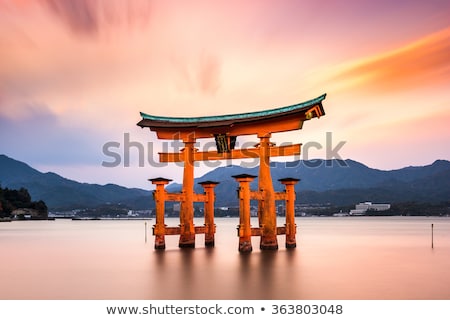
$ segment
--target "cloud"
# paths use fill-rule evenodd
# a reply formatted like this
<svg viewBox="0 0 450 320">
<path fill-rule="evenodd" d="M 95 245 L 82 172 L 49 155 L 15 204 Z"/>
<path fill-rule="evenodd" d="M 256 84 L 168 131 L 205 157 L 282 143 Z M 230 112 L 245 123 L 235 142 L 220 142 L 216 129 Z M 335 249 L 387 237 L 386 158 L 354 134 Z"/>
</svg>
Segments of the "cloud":
<svg viewBox="0 0 450 320">
<path fill-rule="evenodd" d="M 104 29 L 110 26 L 121 25 L 125 24 L 129 26 L 137 24 L 145 24 L 149 20 L 151 1 L 139 0 L 130 1 L 114 0 L 43 0 L 45 5 L 51 13 L 67 26 L 76 34 L 87 35 L 96 35 Z"/>
<path fill-rule="evenodd" d="M 187 91 L 200 93 L 206 95 L 214 95 L 219 90 L 221 83 L 221 67 L 222 67 L 220 59 L 215 55 L 203 51 L 195 58 L 191 58 L 173 54 L 170 61 L 176 76 L 174 79 L 177 86 L 181 91 Z"/>
<path fill-rule="evenodd" d="M 81 0 L 77 1 L 63 0 L 46 0 L 46 3 L 51 11 L 69 26 L 73 31 L 83 33 L 96 33 L 98 30 L 99 20 L 98 1 L 94 0 Z"/>
<path fill-rule="evenodd" d="M 213 94 L 219 89 L 220 85 L 220 77 L 221 65 L 217 57 L 212 55 L 202 55 L 200 58 L 199 68 L 198 70 L 197 77 L 200 90 L 204 93 Z"/>
<path fill-rule="evenodd" d="M 447 83 L 450 75 L 450 61 L 448 58 L 450 55 L 450 28 L 447 28 L 398 49 L 357 61 L 343 67 L 341 66 L 336 76 L 330 80 L 340 88 L 345 90 L 351 87 L 357 87 L 363 90 L 378 91 L 384 92 L 413 89 L 417 87 L 422 87 L 439 85 Z"/>
</svg>

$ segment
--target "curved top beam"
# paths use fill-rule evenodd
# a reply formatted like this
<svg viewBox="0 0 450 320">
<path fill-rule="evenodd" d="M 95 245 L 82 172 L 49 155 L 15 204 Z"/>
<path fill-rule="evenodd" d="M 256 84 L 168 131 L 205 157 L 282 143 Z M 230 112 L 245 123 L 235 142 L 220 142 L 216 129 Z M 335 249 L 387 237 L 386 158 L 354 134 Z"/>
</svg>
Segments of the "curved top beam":
<svg viewBox="0 0 450 320">
<path fill-rule="evenodd" d="M 259 134 L 267 128 L 266 133 L 292 130 L 301 128 L 303 121 L 322 116 L 325 114 L 322 103 L 326 96 L 326 93 L 316 98 L 293 105 L 261 111 L 233 114 L 212 116 L 194 117 L 171 117 L 150 115 L 142 112 L 140 114 L 143 119 L 136 124 L 141 127 L 148 127 L 153 131 L 157 131 L 159 138 L 171 138 L 176 133 L 194 133 L 198 138 L 203 137 L 209 137 L 214 134 L 220 134 L 224 133 L 232 135 Z M 276 123 L 286 122 L 296 120 L 295 124 L 293 125 L 270 129 L 271 126 Z M 258 128 L 254 130 L 244 129 L 246 130 L 235 130 L 242 126 Z"/>
<path fill-rule="evenodd" d="M 179 126 L 183 126 L 191 124 L 199 124 L 206 123 L 210 124 L 216 122 L 224 122 L 244 120 L 253 120 L 256 118 L 268 118 L 294 112 L 320 104 L 325 98 L 327 94 L 324 94 L 319 97 L 303 102 L 289 106 L 261 111 L 241 113 L 223 115 L 200 117 L 169 117 L 150 115 L 143 112 L 140 113 L 142 118 L 142 120 L 137 124 L 142 127 L 147 127 L 151 124 L 163 124 Z M 325 114 L 322 107 L 322 115 Z"/>
</svg>

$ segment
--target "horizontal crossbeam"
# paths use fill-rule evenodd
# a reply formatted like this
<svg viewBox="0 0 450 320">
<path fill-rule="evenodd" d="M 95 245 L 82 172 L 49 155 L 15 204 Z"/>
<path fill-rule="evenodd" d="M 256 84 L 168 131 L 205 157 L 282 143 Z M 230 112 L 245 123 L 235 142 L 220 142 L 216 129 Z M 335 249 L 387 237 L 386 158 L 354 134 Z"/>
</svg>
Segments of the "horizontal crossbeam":
<svg viewBox="0 0 450 320">
<path fill-rule="evenodd" d="M 251 236 L 262 236 L 263 234 L 263 228 L 258 227 L 254 227 L 252 228 L 251 229 Z M 282 235 L 286 234 L 286 227 L 284 226 L 280 226 L 282 227 L 277 227 L 277 235 Z"/>
<path fill-rule="evenodd" d="M 282 191 L 283 192 L 275 192 L 275 200 L 287 200 L 288 196 L 287 196 L 286 192 Z"/>
<path fill-rule="evenodd" d="M 169 201 L 180 202 L 184 201 L 185 195 L 182 193 L 166 193 L 165 196 L 165 201 Z M 207 196 L 204 194 L 193 194 L 193 202 L 206 202 L 207 200 Z"/>
<path fill-rule="evenodd" d="M 167 235 L 180 235 L 181 233 L 181 227 L 166 227 L 168 226 L 164 227 L 164 232 L 160 234 Z M 207 227 L 205 226 L 194 226 L 195 234 L 205 234 L 207 229 Z M 156 235 L 155 231 L 155 227 L 153 230 L 153 235 Z M 213 230 L 214 232 L 215 230 L 215 226 L 212 226 Z"/>
<path fill-rule="evenodd" d="M 260 149 L 258 146 L 257 148 L 239 149 L 234 149 L 229 152 L 220 153 L 216 151 L 194 152 L 193 157 L 193 161 L 201 161 L 224 160 L 229 159 L 252 158 L 259 158 L 260 154 Z M 270 147 L 270 157 L 290 156 L 295 155 L 299 155 L 301 152 L 301 144 L 292 144 L 294 145 L 274 146 Z M 159 153 L 160 157 L 159 161 L 163 163 L 170 162 L 184 162 L 184 153 Z"/>
<path fill-rule="evenodd" d="M 250 191 L 250 199 L 255 200 L 264 200 L 264 194 L 260 191 Z M 282 191 L 283 192 L 275 192 L 275 200 L 285 200 L 287 199 L 287 195 L 286 192 Z"/>
</svg>

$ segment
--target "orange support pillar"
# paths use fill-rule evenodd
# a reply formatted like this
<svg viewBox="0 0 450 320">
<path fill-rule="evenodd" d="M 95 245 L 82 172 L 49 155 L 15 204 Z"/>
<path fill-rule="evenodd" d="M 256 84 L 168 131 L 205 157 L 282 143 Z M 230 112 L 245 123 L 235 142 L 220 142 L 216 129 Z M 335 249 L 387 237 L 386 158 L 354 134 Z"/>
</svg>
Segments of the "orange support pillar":
<svg viewBox="0 0 450 320">
<path fill-rule="evenodd" d="M 199 183 L 204 189 L 206 197 L 204 204 L 205 231 L 205 247 L 214 247 L 215 241 L 215 234 L 214 211 L 214 206 L 215 198 L 214 189 L 218 182 L 210 181 L 205 181 Z"/>
<path fill-rule="evenodd" d="M 296 235 L 295 212 L 295 192 L 294 185 L 301 179 L 291 178 L 285 178 L 283 179 L 279 179 L 280 182 L 285 185 L 286 199 L 285 198 L 286 214 L 286 248 L 296 248 Z"/>
<path fill-rule="evenodd" d="M 277 235 L 277 228 L 275 206 L 275 192 L 273 186 L 270 169 L 270 147 L 273 145 L 270 141 L 270 134 L 262 136 L 258 136 L 260 139 L 259 147 L 260 151 L 259 153 L 260 157 L 259 176 L 259 190 L 262 196 L 262 200 L 259 200 L 259 204 L 258 213 L 260 225 L 262 232 L 261 236 L 260 249 L 265 250 L 278 250 Z"/>
<path fill-rule="evenodd" d="M 238 227 L 239 245 L 239 252 L 243 252 L 243 253 L 252 251 L 251 236 L 250 211 L 250 184 L 256 176 L 246 174 L 242 174 L 233 176 L 239 184 L 239 205 L 240 223 Z"/>
<path fill-rule="evenodd" d="M 193 218 L 194 218 L 194 150 L 195 138 L 190 135 L 183 141 L 185 146 L 183 150 L 182 149 L 184 160 L 183 185 L 182 188 L 183 200 L 181 201 L 180 214 L 180 222 L 181 232 L 179 242 L 179 248 L 195 248 L 195 230 Z"/>
<path fill-rule="evenodd" d="M 165 250 L 165 228 L 166 226 L 164 221 L 166 192 L 164 186 L 170 182 L 170 179 L 160 178 L 149 179 L 152 183 L 152 184 L 156 185 L 156 189 L 153 194 L 154 195 L 156 215 L 156 223 L 153 227 L 153 233 L 155 236 L 155 249 Z"/>
</svg>

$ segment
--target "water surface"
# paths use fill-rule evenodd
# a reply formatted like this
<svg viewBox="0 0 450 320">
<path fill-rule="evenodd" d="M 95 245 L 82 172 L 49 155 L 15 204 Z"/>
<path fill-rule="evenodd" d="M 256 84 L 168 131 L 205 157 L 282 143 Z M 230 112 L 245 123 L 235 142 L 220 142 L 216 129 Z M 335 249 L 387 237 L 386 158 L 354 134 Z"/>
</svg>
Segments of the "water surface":
<svg viewBox="0 0 450 320">
<path fill-rule="evenodd" d="M 145 222 L 141 220 L 133 221 L 77 221 L 67 220 L 45 221 L 16 221 L 9 223 L 0 223 L 0 299 L 268 299 L 296 300 L 303 299 L 428 299 L 450 299 L 450 218 L 404 217 L 355 217 L 321 218 L 297 218 L 297 249 L 291 250 L 284 249 L 284 236 L 279 236 L 279 251 L 259 251 L 259 238 L 253 237 L 253 253 L 239 254 L 236 232 L 237 218 L 217 218 L 216 248 L 204 248 L 202 235 L 196 236 L 196 249 L 178 249 L 178 236 L 166 236 L 166 251 L 154 251 L 151 229 L 154 220 L 147 222 L 147 243 L 145 239 Z M 434 249 L 431 248 L 431 227 L 434 223 Z M 178 219 L 167 219 L 168 226 L 177 226 Z M 195 223 L 201 225 L 203 221 L 199 220 Z"/>
</svg>

